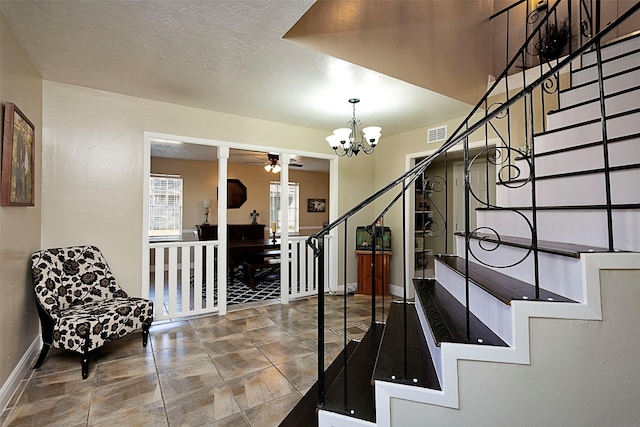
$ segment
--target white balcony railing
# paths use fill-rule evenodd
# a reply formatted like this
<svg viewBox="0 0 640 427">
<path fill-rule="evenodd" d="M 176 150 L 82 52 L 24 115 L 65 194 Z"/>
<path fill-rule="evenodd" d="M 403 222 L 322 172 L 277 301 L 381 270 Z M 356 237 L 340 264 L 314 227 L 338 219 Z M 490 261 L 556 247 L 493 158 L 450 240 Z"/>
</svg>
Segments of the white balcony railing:
<svg viewBox="0 0 640 427">
<path fill-rule="evenodd" d="M 150 269 L 148 294 L 155 304 L 155 318 L 159 320 L 204 314 L 216 313 L 220 311 L 220 301 L 225 300 L 222 296 L 226 294 L 226 280 L 221 283 L 218 279 L 218 253 L 220 246 L 219 241 L 185 241 L 183 242 L 159 242 L 150 244 Z M 313 251 L 306 246 L 306 236 L 289 236 L 290 256 L 282 256 L 280 278 L 285 278 L 288 285 L 280 287 L 286 292 L 280 298 L 282 303 L 286 303 L 290 300 L 315 295 L 318 289 L 317 274 L 313 261 Z M 325 278 L 331 278 L 330 250 L 325 250 Z M 285 264 L 289 267 L 286 272 L 282 271 Z"/>
</svg>

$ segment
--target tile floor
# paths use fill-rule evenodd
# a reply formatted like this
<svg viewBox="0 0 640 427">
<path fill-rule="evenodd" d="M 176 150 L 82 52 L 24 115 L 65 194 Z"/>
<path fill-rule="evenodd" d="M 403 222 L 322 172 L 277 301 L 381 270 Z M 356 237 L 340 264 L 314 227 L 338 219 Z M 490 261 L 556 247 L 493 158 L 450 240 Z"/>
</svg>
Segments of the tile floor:
<svg viewBox="0 0 640 427">
<path fill-rule="evenodd" d="M 137 333 L 109 344 L 90 360 L 89 379 L 81 380 L 79 357 L 75 354 L 52 349 L 40 369 L 29 372 L 0 418 L 1 426 L 133 426 L 277 426 L 317 379 L 317 297 L 295 301 L 285 306 L 273 302 L 249 306 L 236 306 L 224 316 L 213 315 L 154 323 L 146 350 L 141 344 L 141 335 Z M 332 331 L 343 329 L 342 312 L 343 297 L 327 296 L 325 308 L 325 367 L 342 350 L 343 337 Z M 359 326 L 370 324 L 371 298 L 348 296 L 349 335 L 357 334 Z"/>
</svg>

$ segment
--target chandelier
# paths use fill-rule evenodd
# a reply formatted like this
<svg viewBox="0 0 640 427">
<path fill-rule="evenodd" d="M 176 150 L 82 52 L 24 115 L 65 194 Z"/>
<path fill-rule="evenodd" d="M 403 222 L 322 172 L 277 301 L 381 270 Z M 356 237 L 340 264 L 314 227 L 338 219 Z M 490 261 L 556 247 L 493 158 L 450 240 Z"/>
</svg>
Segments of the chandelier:
<svg viewBox="0 0 640 427">
<path fill-rule="evenodd" d="M 278 173 L 281 171 L 281 167 L 278 162 L 279 158 L 279 155 L 275 154 L 268 154 L 268 158 L 269 162 L 264 167 L 264 169 L 268 172 L 275 173 L 273 174 Z"/>
<path fill-rule="evenodd" d="M 360 132 L 358 128 L 360 122 L 355 116 L 355 105 L 361 100 L 353 98 L 348 100 L 353 106 L 353 117 L 348 123 L 349 128 L 341 128 L 334 130 L 332 135 L 325 137 L 327 141 L 338 156 L 345 156 L 349 157 L 356 155 L 361 151 L 367 154 L 373 153 L 381 135 L 382 128 L 377 126 L 371 126 L 363 128 Z"/>
</svg>

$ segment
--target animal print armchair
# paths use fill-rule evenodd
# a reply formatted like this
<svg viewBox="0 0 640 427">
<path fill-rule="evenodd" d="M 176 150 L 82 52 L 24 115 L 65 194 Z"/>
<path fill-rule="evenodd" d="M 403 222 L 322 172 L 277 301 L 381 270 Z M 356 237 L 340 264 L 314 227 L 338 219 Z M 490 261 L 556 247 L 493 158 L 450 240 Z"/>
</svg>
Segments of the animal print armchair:
<svg viewBox="0 0 640 427">
<path fill-rule="evenodd" d="M 75 246 L 73 247 L 48 249 L 35 252 L 32 256 L 32 277 L 38 311 L 42 328 L 43 347 L 35 367 L 36 369 L 42 365 L 50 347 L 73 351 L 81 355 L 82 379 L 88 378 L 88 364 L 89 354 L 109 342 L 138 330 L 142 329 L 142 345 L 146 348 L 150 326 L 153 320 L 153 302 L 144 298 L 129 297 L 125 291 L 120 288 L 112 274 L 100 250 L 94 246 Z"/>
</svg>

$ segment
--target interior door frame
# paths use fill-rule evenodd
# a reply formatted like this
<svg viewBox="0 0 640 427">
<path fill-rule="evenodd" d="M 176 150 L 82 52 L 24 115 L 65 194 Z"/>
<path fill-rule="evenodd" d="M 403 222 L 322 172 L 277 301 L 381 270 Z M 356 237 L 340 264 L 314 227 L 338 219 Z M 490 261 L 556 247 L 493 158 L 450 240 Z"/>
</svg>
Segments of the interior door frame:
<svg viewBox="0 0 640 427">
<path fill-rule="evenodd" d="M 405 271 L 406 277 L 414 277 L 414 262 L 415 252 L 413 239 L 405 239 L 404 244 L 404 250 L 407 255 L 405 265 Z M 410 192 L 411 196 L 405 198 L 405 215 L 404 222 L 409 225 L 411 230 L 410 236 L 414 234 L 415 226 L 415 221 L 413 213 L 413 209 L 415 202 L 413 192 Z M 415 164 L 416 159 L 426 157 L 436 152 L 439 146 L 432 149 L 425 151 L 410 153 L 405 156 L 405 170 L 410 170 Z M 471 151 L 478 151 L 483 149 L 496 147 L 500 145 L 500 138 L 491 138 L 493 139 L 469 142 L 468 146 Z M 462 144 L 457 144 L 448 151 L 451 153 L 458 153 L 462 152 L 464 148 Z M 408 294 L 409 298 L 413 297 L 413 288 L 410 288 Z M 498 169 L 496 167 L 496 175 Z"/>
<path fill-rule="evenodd" d="M 143 191 L 142 204 L 142 271 L 141 284 L 149 280 L 150 273 L 149 258 L 149 211 L 148 207 L 149 193 L 149 182 L 151 159 L 151 139 L 175 141 L 190 144 L 204 145 L 214 147 L 227 156 L 230 149 L 271 152 L 280 154 L 283 161 L 285 156 L 287 163 L 289 155 L 297 155 L 329 160 L 329 222 L 333 222 L 338 218 L 339 182 L 339 168 L 338 155 L 287 149 L 279 147 L 266 146 L 184 136 L 148 131 L 143 131 L 144 142 L 143 165 L 143 182 L 141 183 Z M 328 239 L 329 244 L 330 262 L 335 267 L 329 270 L 332 276 L 325 279 L 325 283 L 337 283 L 338 275 L 338 249 L 337 228 L 329 232 L 332 238 Z M 221 200 L 226 197 L 226 188 L 222 188 L 219 194 Z M 218 314 L 222 315 L 226 314 L 226 309 L 221 308 Z M 288 304 L 288 295 L 280 302 Z M 226 201 L 218 206 L 223 206 L 226 211 Z M 226 214 L 222 226 L 226 226 Z M 226 158 L 225 160 L 224 174 L 226 175 Z M 286 182 L 288 182 L 288 174 L 286 174 Z M 328 292 L 328 287 L 325 287 L 325 292 Z"/>
</svg>

